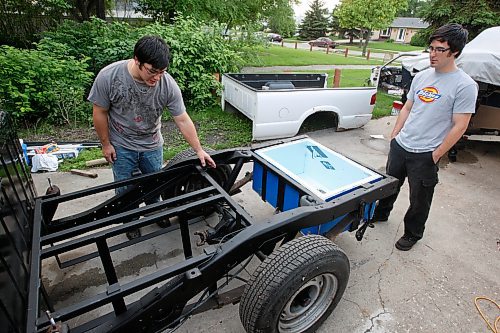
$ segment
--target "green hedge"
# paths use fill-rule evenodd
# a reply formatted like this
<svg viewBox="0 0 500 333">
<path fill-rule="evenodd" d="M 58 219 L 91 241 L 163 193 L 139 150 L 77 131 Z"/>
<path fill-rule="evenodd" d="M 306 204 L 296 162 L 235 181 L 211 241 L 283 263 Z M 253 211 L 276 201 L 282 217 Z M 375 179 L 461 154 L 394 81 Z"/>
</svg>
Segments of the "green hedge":
<svg viewBox="0 0 500 333">
<path fill-rule="evenodd" d="M 16 120 L 22 119 L 30 123 L 34 123 L 41 119 L 45 119 L 58 123 L 71 123 L 77 120 L 81 120 L 86 117 L 85 106 L 83 102 L 83 96 L 92 79 L 93 74 L 87 71 L 87 58 L 76 59 L 72 57 L 62 55 L 67 48 L 63 45 L 54 43 L 52 53 L 45 50 L 33 50 L 19 49 L 7 46 L 0 46 L 0 74 L 2 78 L 0 82 L 0 96 L 2 107 L 12 115 Z"/>
<path fill-rule="evenodd" d="M 189 107 L 200 109 L 218 102 L 216 96 L 220 91 L 220 83 L 214 79 L 213 73 L 236 72 L 243 66 L 244 58 L 255 52 L 256 38 L 225 39 L 222 35 L 223 28 L 216 23 L 205 23 L 189 18 L 179 17 L 173 25 L 152 24 L 144 27 L 135 28 L 123 22 L 108 23 L 97 19 L 82 23 L 71 21 L 65 21 L 54 30 L 45 32 L 34 50 L 18 49 L 6 46 L 0 47 L 0 73 L 2 77 L 0 84 L 0 104 L 16 118 L 32 123 L 40 119 L 46 119 L 59 123 L 73 123 L 90 120 L 89 104 L 85 102 L 94 75 L 107 65 L 113 62 L 132 57 L 134 45 L 139 38 L 148 34 L 161 35 L 171 47 L 171 63 L 169 71 L 181 88 L 186 103 Z"/>
</svg>

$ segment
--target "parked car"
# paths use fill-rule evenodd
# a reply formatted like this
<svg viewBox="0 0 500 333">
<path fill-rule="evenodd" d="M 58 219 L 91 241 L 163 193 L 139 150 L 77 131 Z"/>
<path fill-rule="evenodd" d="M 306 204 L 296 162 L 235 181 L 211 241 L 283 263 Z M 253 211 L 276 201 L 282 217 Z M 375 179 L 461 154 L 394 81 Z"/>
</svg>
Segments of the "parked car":
<svg viewBox="0 0 500 333">
<path fill-rule="evenodd" d="M 274 33 L 269 33 L 267 36 L 269 41 L 272 42 L 281 42 L 283 39 L 281 35 Z"/>
<path fill-rule="evenodd" d="M 309 44 L 310 45 L 312 46 L 325 47 L 335 48 L 337 44 L 337 43 L 330 39 L 331 38 L 324 37 L 320 37 L 315 40 L 310 41 Z"/>
</svg>

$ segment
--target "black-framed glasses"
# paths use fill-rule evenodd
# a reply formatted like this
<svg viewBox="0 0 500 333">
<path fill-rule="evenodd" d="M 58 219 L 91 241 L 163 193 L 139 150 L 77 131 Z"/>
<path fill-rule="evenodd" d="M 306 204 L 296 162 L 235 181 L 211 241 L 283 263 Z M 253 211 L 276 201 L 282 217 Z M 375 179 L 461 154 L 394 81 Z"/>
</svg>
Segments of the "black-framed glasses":
<svg viewBox="0 0 500 333">
<path fill-rule="evenodd" d="M 434 52 L 439 53 L 443 53 L 451 49 L 449 48 L 437 47 L 429 46 L 427 49 L 427 50 L 429 53 Z"/>
<path fill-rule="evenodd" d="M 162 74 L 166 72 L 166 68 L 162 70 L 158 70 L 153 68 L 154 67 L 148 67 L 144 64 L 142 64 L 142 67 L 145 68 L 148 73 L 149 74 L 154 76 Z"/>
</svg>

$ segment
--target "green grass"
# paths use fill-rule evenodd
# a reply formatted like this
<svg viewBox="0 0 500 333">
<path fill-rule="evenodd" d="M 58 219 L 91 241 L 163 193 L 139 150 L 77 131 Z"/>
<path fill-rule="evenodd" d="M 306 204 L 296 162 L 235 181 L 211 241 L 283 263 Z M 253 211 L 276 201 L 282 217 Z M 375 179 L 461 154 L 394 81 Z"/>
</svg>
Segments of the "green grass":
<svg viewBox="0 0 500 333">
<path fill-rule="evenodd" d="M 340 87 L 361 87 L 367 85 L 367 80 L 370 75 L 370 70 L 366 69 L 342 69 L 340 83 Z M 394 100 L 399 100 L 398 96 L 389 95 L 381 90 L 378 90 L 377 99 L 373 113 L 373 119 L 389 116 L 392 109 L 392 104 Z M 333 87 L 334 70 L 328 71 L 307 71 L 307 73 L 328 73 L 328 78 L 327 87 Z M 297 71 L 293 73 L 302 73 L 305 71 Z"/>
<path fill-rule="evenodd" d="M 424 50 L 424 47 L 412 46 L 412 45 L 396 43 L 378 42 L 374 41 L 368 43 L 367 49 L 371 49 L 374 52 L 388 51 L 392 53 L 405 52 L 419 50 Z M 342 44 L 337 47 L 343 49 L 347 47 L 351 50 L 355 50 L 360 51 L 363 49 L 359 47 L 359 43 L 351 44 Z"/>
<path fill-rule="evenodd" d="M 260 49 L 256 58 L 246 64 L 246 66 L 266 67 L 267 66 L 292 66 L 315 65 L 374 65 L 381 64 L 382 60 L 374 60 L 372 59 L 368 61 L 364 58 L 360 57 L 350 56 L 346 58 L 344 55 L 334 54 L 332 50 L 330 54 L 326 54 L 326 51 L 313 51 L 289 48 L 277 46 L 272 46 Z"/>
<path fill-rule="evenodd" d="M 220 106 L 213 106 L 204 110 L 196 111 L 189 111 L 189 115 L 197 127 L 199 139 L 203 147 L 211 148 L 216 150 L 250 145 L 252 134 L 252 125 L 251 121 L 240 113 L 231 113 L 223 111 Z M 184 150 L 189 148 L 189 144 L 184 139 L 181 133 L 176 129 L 169 132 L 168 137 L 164 135 L 165 142 L 164 147 L 164 159 L 167 160 Z M 169 119 L 168 114 L 162 119 Z"/>
<path fill-rule="evenodd" d="M 59 164 L 59 171 L 69 171 L 72 169 L 87 169 L 85 162 L 90 160 L 99 159 L 103 157 L 102 152 L 100 148 L 92 148 L 88 149 L 84 149 L 79 153 L 78 157 L 74 158 L 64 159 L 62 163 Z"/>
</svg>

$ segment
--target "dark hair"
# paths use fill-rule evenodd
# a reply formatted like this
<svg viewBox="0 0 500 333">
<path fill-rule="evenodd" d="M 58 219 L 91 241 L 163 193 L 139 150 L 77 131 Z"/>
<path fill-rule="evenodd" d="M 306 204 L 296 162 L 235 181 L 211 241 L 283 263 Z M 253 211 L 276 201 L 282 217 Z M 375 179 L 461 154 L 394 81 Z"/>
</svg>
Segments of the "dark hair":
<svg viewBox="0 0 500 333">
<path fill-rule="evenodd" d="M 153 68 L 158 69 L 163 69 L 169 67 L 169 61 L 170 53 L 168 44 L 161 38 L 157 36 L 148 35 L 143 37 L 136 42 L 134 49 L 134 55 L 138 60 L 141 64 L 146 63 L 151 64 Z"/>
<path fill-rule="evenodd" d="M 440 42 L 447 42 L 449 46 L 451 53 L 458 52 L 455 56 L 456 59 L 461 53 L 464 47 L 467 42 L 468 36 L 468 32 L 462 25 L 454 23 L 450 23 L 442 26 L 435 30 L 433 34 L 429 38 L 429 44 L 431 44 L 433 40 L 437 40 Z"/>
</svg>

